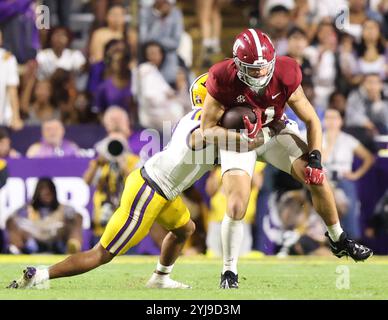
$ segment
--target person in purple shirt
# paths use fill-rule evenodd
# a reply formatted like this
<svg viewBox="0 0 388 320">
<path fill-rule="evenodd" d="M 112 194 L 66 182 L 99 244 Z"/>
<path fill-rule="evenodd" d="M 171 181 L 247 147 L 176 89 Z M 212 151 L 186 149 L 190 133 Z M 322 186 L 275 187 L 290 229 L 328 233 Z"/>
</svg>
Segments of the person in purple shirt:
<svg viewBox="0 0 388 320">
<path fill-rule="evenodd" d="M 129 50 L 124 40 L 120 39 L 112 39 L 105 45 L 104 50 L 104 60 L 95 63 L 91 63 L 89 67 L 89 74 L 87 86 L 87 91 L 91 93 L 95 93 L 99 85 L 104 81 L 107 65 L 111 60 L 112 55 L 117 52 L 125 50 Z"/>
<path fill-rule="evenodd" d="M 130 56 L 129 51 L 124 49 L 114 52 L 111 57 L 107 59 L 106 78 L 98 87 L 94 97 L 93 112 L 100 114 L 104 113 L 108 107 L 114 105 L 123 108 L 130 116 L 131 120 L 134 120 L 135 114 L 131 84 L 131 73 L 129 68 Z"/>
<path fill-rule="evenodd" d="M 65 157 L 73 157 L 78 156 L 79 151 L 79 147 L 75 143 L 68 140 L 64 139 L 65 129 L 61 121 L 56 119 L 46 121 L 42 123 L 42 138 L 40 142 L 35 143 L 28 148 L 26 155 L 29 158 L 42 158 Z"/>
<path fill-rule="evenodd" d="M 3 33 L 3 41 L 4 48 L 13 53 L 16 57 L 19 64 L 23 64 L 30 60 L 35 58 L 38 49 L 40 48 L 39 33 L 35 23 L 36 19 L 36 15 L 32 5 L 36 0 L 8 0 L 6 1 L 0 1 L 0 29 Z"/>
</svg>

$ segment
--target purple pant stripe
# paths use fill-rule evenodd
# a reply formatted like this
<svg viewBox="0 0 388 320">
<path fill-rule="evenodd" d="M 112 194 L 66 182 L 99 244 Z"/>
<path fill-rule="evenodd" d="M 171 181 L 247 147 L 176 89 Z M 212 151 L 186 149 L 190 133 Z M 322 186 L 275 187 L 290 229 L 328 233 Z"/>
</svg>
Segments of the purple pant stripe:
<svg viewBox="0 0 388 320">
<path fill-rule="evenodd" d="M 116 255 L 121 251 L 123 247 L 127 244 L 136 232 L 141 224 L 144 216 L 144 214 L 148 206 L 148 205 L 153 197 L 155 192 L 156 191 L 152 190 L 146 201 L 141 209 L 139 217 L 135 227 L 134 228 L 126 239 L 119 247 L 114 253 Z"/>
<path fill-rule="evenodd" d="M 196 115 L 197 115 L 198 112 L 202 110 L 203 109 L 197 109 L 199 110 L 195 111 L 191 118 L 191 120 L 194 120 Z"/>
<path fill-rule="evenodd" d="M 144 182 L 142 186 L 138 192 L 133 202 L 131 207 L 129 216 L 126 221 L 126 222 L 114 238 L 109 244 L 106 249 L 107 250 L 109 251 L 111 248 L 118 240 L 124 232 L 128 227 L 133 217 L 134 211 L 139 201 L 141 196 L 144 192 L 147 185 L 145 182 Z"/>
</svg>

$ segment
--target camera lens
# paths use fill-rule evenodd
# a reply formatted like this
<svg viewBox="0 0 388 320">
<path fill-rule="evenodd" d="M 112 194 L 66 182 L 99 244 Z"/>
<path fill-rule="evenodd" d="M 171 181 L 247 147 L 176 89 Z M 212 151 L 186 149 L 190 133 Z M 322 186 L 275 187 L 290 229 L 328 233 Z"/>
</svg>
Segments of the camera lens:
<svg viewBox="0 0 388 320">
<path fill-rule="evenodd" d="M 113 156 L 119 156 L 124 151 L 124 147 L 120 141 L 116 140 L 111 140 L 113 141 L 110 141 L 107 148 L 109 153 Z"/>
</svg>

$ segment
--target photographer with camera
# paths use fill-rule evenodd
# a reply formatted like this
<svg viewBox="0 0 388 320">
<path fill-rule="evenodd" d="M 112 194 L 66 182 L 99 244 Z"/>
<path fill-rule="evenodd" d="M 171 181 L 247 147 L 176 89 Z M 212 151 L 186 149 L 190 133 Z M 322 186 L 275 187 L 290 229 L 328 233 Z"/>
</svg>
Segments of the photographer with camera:
<svg viewBox="0 0 388 320">
<path fill-rule="evenodd" d="M 139 161 L 139 157 L 132 153 L 129 148 L 127 138 L 127 134 L 118 128 L 114 130 L 109 130 L 107 137 L 97 143 L 95 147 L 97 154 L 97 158 L 90 161 L 88 168 L 84 174 L 84 181 L 88 184 L 96 188 L 93 197 L 93 217 L 92 221 L 93 231 L 93 245 L 97 242 L 102 234 L 109 219 L 113 213 L 115 208 L 119 206 L 120 197 L 124 187 L 125 180 L 129 173 L 136 168 Z"/>
</svg>

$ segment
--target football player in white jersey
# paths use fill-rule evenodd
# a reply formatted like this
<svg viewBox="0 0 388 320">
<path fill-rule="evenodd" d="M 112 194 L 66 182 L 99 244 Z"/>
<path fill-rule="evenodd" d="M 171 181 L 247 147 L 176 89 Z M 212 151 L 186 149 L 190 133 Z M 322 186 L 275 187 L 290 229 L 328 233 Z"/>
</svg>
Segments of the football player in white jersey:
<svg viewBox="0 0 388 320">
<path fill-rule="evenodd" d="M 170 142 L 164 150 L 156 154 L 145 163 L 144 167 L 131 173 L 127 179 L 121 199 L 120 205 L 112 216 L 98 244 L 92 249 L 72 255 L 62 261 L 47 268 L 27 267 L 19 280 L 12 281 L 8 288 L 30 288 L 41 284 L 51 279 L 76 275 L 87 272 L 111 261 L 115 256 L 123 254 L 138 243 L 148 234 L 155 220 L 169 231 L 162 243 L 161 254 L 156 268 L 146 287 L 157 288 L 191 288 L 187 285 L 173 280 L 169 276 L 185 242 L 195 230 L 195 225 L 190 218 L 190 214 L 180 195 L 205 173 L 213 168 L 217 153 L 217 147 L 213 144 L 204 145 L 199 129 L 202 109 L 196 108 L 180 120 L 175 129 Z"/>
</svg>

